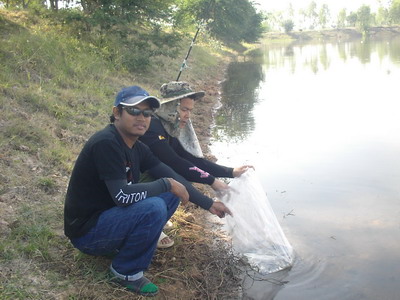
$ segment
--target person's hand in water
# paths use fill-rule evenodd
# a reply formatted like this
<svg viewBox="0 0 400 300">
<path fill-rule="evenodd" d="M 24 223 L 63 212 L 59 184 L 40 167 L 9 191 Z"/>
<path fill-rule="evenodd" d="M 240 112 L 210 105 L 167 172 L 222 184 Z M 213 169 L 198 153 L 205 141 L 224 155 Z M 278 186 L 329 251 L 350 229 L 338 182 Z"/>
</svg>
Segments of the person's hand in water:
<svg viewBox="0 0 400 300">
<path fill-rule="evenodd" d="M 212 187 L 214 191 L 219 192 L 223 192 L 229 189 L 229 185 L 224 182 L 216 178 L 211 186 Z"/>
<path fill-rule="evenodd" d="M 224 218 L 226 215 L 227 214 L 231 216 L 233 216 L 231 211 L 230 211 L 228 207 L 225 206 L 225 204 L 219 201 L 215 201 L 209 210 L 212 214 L 216 215 L 220 218 Z"/>
<path fill-rule="evenodd" d="M 249 169 L 252 168 L 254 171 L 254 166 L 250 165 L 244 165 L 233 169 L 233 172 L 232 173 L 233 177 L 238 177 L 244 173 Z"/>
</svg>

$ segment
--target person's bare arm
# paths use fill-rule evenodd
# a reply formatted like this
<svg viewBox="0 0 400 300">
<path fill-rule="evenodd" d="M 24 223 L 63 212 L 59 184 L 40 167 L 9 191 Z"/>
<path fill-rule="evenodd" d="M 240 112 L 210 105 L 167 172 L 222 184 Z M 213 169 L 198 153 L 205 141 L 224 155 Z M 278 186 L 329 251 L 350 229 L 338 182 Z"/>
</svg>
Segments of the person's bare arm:
<svg viewBox="0 0 400 300">
<path fill-rule="evenodd" d="M 189 199 L 189 194 L 187 190 L 184 185 L 183 185 L 174 179 L 172 178 L 167 178 L 169 181 L 171 185 L 171 190 L 169 191 L 181 199 L 182 204 L 186 205 L 188 203 Z"/>
</svg>

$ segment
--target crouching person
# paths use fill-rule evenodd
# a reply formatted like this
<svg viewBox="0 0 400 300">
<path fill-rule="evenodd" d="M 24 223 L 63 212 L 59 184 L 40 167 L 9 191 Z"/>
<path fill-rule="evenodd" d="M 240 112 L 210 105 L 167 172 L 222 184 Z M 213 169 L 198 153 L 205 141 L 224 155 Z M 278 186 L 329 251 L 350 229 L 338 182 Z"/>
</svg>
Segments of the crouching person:
<svg viewBox="0 0 400 300">
<path fill-rule="evenodd" d="M 137 140 L 149 128 L 152 112 L 160 106 L 160 101 L 136 85 L 122 90 L 116 97 L 110 124 L 89 138 L 76 161 L 69 183 L 64 210 L 64 218 L 65 234 L 76 248 L 89 255 L 105 255 L 114 254 L 110 268 L 118 283 L 131 291 L 147 296 L 153 296 L 158 293 L 158 288 L 143 275 L 153 257 L 160 234 L 168 219 L 173 215 L 181 200 L 185 203 L 190 197 L 184 185 L 171 178 L 170 169 L 160 162 L 143 143 Z M 140 173 L 147 170 L 157 177 L 155 181 L 138 184 Z"/>
</svg>

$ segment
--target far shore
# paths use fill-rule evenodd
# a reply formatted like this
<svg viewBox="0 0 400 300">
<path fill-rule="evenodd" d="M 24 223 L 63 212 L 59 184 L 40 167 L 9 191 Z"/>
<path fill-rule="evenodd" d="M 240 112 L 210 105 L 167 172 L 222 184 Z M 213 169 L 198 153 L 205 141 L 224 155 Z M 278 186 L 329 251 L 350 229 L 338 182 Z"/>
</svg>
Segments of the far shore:
<svg viewBox="0 0 400 300">
<path fill-rule="evenodd" d="M 304 41 L 314 41 L 312 40 L 320 41 L 339 40 L 343 41 L 361 38 L 378 39 L 387 38 L 391 38 L 400 35 L 400 26 L 379 26 L 375 27 L 370 27 L 368 31 L 364 34 L 359 30 L 355 28 L 328 29 L 318 30 L 308 30 L 294 31 L 289 33 L 275 32 L 269 32 L 264 35 L 265 39 L 272 42 L 277 41 L 287 40 Z"/>
</svg>

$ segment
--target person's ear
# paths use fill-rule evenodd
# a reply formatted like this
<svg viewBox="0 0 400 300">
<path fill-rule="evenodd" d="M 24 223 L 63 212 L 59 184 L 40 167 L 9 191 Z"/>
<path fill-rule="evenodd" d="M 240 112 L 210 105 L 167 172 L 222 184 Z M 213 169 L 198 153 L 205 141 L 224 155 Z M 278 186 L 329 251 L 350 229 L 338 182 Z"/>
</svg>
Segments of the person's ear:
<svg viewBox="0 0 400 300">
<path fill-rule="evenodd" d="M 114 105 L 113 110 L 113 115 L 116 120 L 118 120 L 120 117 L 120 112 L 117 106 L 116 108 Z"/>
</svg>

